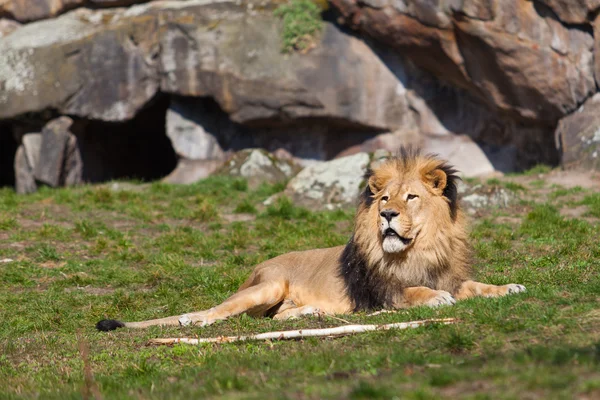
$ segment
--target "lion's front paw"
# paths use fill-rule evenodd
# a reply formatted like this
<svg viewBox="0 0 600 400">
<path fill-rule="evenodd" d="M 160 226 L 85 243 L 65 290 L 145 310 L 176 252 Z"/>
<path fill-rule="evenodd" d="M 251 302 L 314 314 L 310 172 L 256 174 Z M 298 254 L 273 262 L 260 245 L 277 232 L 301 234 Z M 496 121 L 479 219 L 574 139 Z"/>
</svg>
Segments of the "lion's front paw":
<svg viewBox="0 0 600 400">
<path fill-rule="evenodd" d="M 456 301 L 452 295 L 448 292 L 443 290 L 435 290 L 435 295 L 424 304 L 431 307 L 435 307 L 443 305 L 452 305 L 456 303 Z"/>
<path fill-rule="evenodd" d="M 508 284 L 503 286 L 506 288 L 506 294 L 512 294 L 521 293 L 526 291 L 526 287 L 524 285 L 518 284 Z"/>
<path fill-rule="evenodd" d="M 209 319 L 207 315 L 189 314 L 184 314 L 179 318 L 179 322 L 180 326 L 197 326 L 202 327 L 213 324 L 216 321 L 213 319 Z"/>
</svg>

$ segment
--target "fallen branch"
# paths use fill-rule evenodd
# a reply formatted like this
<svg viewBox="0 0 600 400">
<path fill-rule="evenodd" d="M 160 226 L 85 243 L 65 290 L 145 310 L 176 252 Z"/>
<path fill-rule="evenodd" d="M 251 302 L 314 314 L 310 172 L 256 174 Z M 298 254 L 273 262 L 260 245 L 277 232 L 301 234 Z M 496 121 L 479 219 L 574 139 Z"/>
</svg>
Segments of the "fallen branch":
<svg viewBox="0 0 600 400">
<path fill-rule="evenodd" d="M 399 311 L 395 310 L 391 310 L 384 309 L 377 311 L 376 311 L 372 313 L 365 315 L 369 317 L 371 316 L 374 316 L 382 314 L 392 313 L 396 313 Z"/>
<path fill-rule="evenodd" d="M 425 325 L 438 323 L 446 325 L 455 323 L 457 319 L 451 318 L 434 319 L 377 325 L 373 324 L 365 325 L 350 325 L 321 329 L 311 329 L 269 332 L 260 334 L 243 336 L 222 336 L 210 338 L 159 338 L 150 340 L 148 344 L 155 344 L 168 345 L 180 343 L 188 344 L 211 343 L 228 343 L 240 341 L 259 340 L 277 340 L 294 339 L 310 337 L 329 337 L 383 330 L 416 328 Z"/>
</svg>

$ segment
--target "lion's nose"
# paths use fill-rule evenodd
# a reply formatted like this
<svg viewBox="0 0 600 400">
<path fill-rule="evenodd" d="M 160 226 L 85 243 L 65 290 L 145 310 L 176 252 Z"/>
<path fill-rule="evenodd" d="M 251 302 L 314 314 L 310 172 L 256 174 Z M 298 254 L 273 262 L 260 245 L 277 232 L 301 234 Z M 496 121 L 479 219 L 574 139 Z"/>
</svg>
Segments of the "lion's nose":
<svg viewBox="0 0 600 400">
<path fill-rule="evenodd" d="M 398 216 L 399 214 L 399 213 L 395 211 L 390 209 L 385 209 L 387 210 L 383 210 L 380 212 L 380 216 L 384 217 L 389 223 L 392 219 L 393 218 Z"/>
</svg>

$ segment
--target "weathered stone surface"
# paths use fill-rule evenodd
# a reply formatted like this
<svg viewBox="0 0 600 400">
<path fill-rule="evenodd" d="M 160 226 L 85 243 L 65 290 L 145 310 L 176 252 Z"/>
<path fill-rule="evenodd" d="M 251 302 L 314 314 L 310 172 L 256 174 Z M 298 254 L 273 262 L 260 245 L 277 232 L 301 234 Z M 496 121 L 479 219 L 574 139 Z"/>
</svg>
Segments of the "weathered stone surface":
<svg viewBox="0 0 600 400">
<path fill-rule="evenodd" d="M 23 136 L 21 145 L 17 150 L 14 160 L 15 180 L 15 189 L 18 194 L 34 193 L 37 189 L 37 184 L 34 177 L 34 168 L 37 163 L 41 146 L 41 134 L 37 133 L 31 133 Z"/>
<path fill-rule="evenodd" d="M 114 12 L 97 12 L 81 9 L 58 18 L 29 24 L 22 27 L 0 40 L 0 119 L 52 108 L 66 114 L 110 121 L 120 121 L 129 119 L 156 94 L 158 87 L 158 68 L 156 60 L 158 46 L 156 17 L 144 15 L 125 17 Z"/>
<path fill-rule="evenodd" d="M 600 94 L 596 94 L 583 105 L 574 113 L 566 117 L 560 121 L 556 130 L 556 136 L 557 144 L 561 152 L 561 163 L 564 169 L 573 169 L 580 168 L 600 170 Z"/>
<path fill-rule="evenodd" d="M 74 8 L 80 6 L 85 3 L 85 0 L 0 0 L 0 16 L 8 16 L 20 22 L 27 22 L 52 17 L 57 15 L 65 10 Z"/>
<path fill-rule="evenodd" d="M 59 186 L 66 154 L 67 145 L 73 120 L 67 117 L 61 117 L 49 122 L 43 129 L 41 135 L 41 143 L 38 157 L 34 167 L 34 176 L 36 180 L 52 187 Z"/>
<path fill-rule="evenodd" d="M 331 24 L 326 23 L 319 43 L 310 53 L 285 55 L 281 51 L 281 23 L 269 13 L 250 13 L 243 9 L 223 4 L 219 6 L 202 7 L 202 12 L 190 8 L 188 15 L 166 10 L 164 18 L 166 23 L 161 27 L 161 63 L 163 74 L 161 87 L 164 91 L 191 96 L 210 96 L 215 98 L 223 110 L 237 123 L 247 123 L 273 119 L 287 120 L 308 117 L 335 118 L 365 126 L 388 129 L 407 125 L 411 116 L 401 82 L 373 51 L 362 41 L 341 32 Z"/>
<path fill-rule="evenodd" d="M 18 193 L 30 193 L 36 191 L 39 183 L 55 187 L 76 185 L 82 183 L 83 164 L 76 137 L 70 131 L 73 121 L 67 117 L 61 117 L 51 121 L 43 128 L 42 133 L 31 133 L 23 135 L 21 145 L 16 151 L 14 164 L 16 189 Z"/>
<path fill-rule="evenodd" d="M 284 55 L 281 51 L 281 22 L 268 10 L 258 12 L 229 1 L 208 2 L 203 0 L 184 1 L 160 1 L 132 7 L 126 10 L 77 10 L 55 19 L 28 24 L 0 40 L 0 80 L 4 89 L 0 94 L 0 119 L 51 108 L 66 114 L 108 121 L 128 120 L 155 95 L 160 85 L 162 90 L 174 94 L 214 98 L 233 121 L 243 123 L 304 118 L 331 118 L 378 129 L 392 129 L 410 124 L 411 117 L 403 87 L 396 75 L 363 41 L 341 32 L 331 24 L 326 24 L 317 47 L 308 54 Z"/>
<path fill-rule="evenodd" d="M 192 160 L 181 158 L 176 167 L 170 174 L 163 179 L 164 182 L 174 184 L 191 184 L 209 176 L 223 165 L 223 160 Z"/>
<path fill-rule="evenodd" d="M 380 8 L 370 8 L 358 0 L 332 0 L 351 26 L 395 48 L 441 79 L 468 90 L 499 111 L 518 119 L 552 127 L 562 116 L 572 111 L 596 89 L 593 71 L 593 35 L 577 27 L 565 26 L 555 19 L 551 11 L 538 3 L 522 0 L 474 2 L 470 1 L 444 2 L 434 6 L 427 2 L 388 1 Z"/>
<path fill-rule="evenodd" d="M 83 163 L 78 143 L 77 137 L 72 134 L 70 134 L 67 141 L 65 152 L 65 161 L 63 165 L 59 182 L 60 186 L 74 186 L 82 183 L 83 171 Z"/>
<path fill-rule="evenodd" d="M 358 198 L 365 173 L 371 161 L 369 154 L 363 152 L 329 161 L 316 164 L 305 168 L 289 182 L 283 194 L 289 196 L 296 204 L 312 208 L 327 209 L 354 204 Z"/>
<path fill-rule="evenodd" d="M 0 18 L 0 38 L 1 38 L 8 35 L 20 27 L 22 25 L 14 21 L 7 19 Z"/>
<path fill-rule="evenodd" d="M 149 1 L 147 0 L 0 0 L 0 16 L 8 16 L 20 22 L 26 22 L 39 20 L 54 17 L 69 10 L 82 6 L 103 7 L 111 7 L 124 6 Z"/>
<path fill-rule="evenodd" d="M 197 101 L 186 99 L 173 98 L 166 116 L 166 132 L 173 145 L 174 150 L 179 156 L 189 160 L 222 160 L 224 157 L 224 152 L 218 142 L 217 136 L 219 132 L 219 117 L 210 112 L 205 106 L 205 102 Z"/>
<path fill-rule="evenodd" d="M 470 186 L 464 186 L 459 195 L 461 206 L 468 214 L 475 215 L 480 209 L 506 208 L 513 204 L 518 198 L 516 194 L 499 185 L 480 185 Z"/>
<path fill-rule="evenodd" d="M 24 155 L 26 159 L 27 163 L 32 169 L 33 174 L 33 168 L 38 165 L 38 161 L 39 161 L 42 143 L 42 134 L 38 133 L 31 133 L 23 135 L 22 143 L 24 150 Z"/>
<path fill-rule="evenodd" d="M 495 171 L 494 167 L 480 148 L 472 139 L 465 135 L 458 135 L 448 134 L 446 135 L 424 135 L 423 140 L 423 151 L 431 153 L 435 153 L 447 160 L 459 171 L 461 176 L 468 177 L 472 177 L 487 176 L 493 174 Z"/>
<path fill-rule="evenodd" d="M 392 155 L 402 146 L 410 145 L 421 148 L 426 153 L 435 153 L 447 160 L 459 170 L 461 176 L 470 177 L 486 176 L 494 173 L 495 169 L 479 146 L 471 139 L 465 135 L 458 135 L 450 133 L 442 134 L 421 134 L 414 132 L 409 132 L 387 133 L 378 135 L 359 146 L 354 146 L 343 152 L 340 156 L 344 156 L 361 152 L 373 152 L 379 149 L 389 151 Z"/>
<path fill-rule="evenodd" d="M 598 15 L 592 25 L 595 38 L 594 43 L 594 56 L 595 54 L 594 61 L 594 75 L 598 86 L 600 86 L 600 58 L 599 53 L 600 55 L 600 15 Z"/>
<path fill-rule="evenodd" d="M 596 13 L 600 7 L 600 0 L 538 0 L 539 2 L 544 4 L 550 8 L 562 22 L 573 24 L 582 24 L 588 22 L 588 16 Z"/>
<path fill-rule="evenodd" d="M 372 150 L 395 136 L 390 133 L 434 137 L 432 146 L 450 153 L 455 150 L 443 140 L 467 134 L 486 152 L 487 159 L 472 142 L 460 144 L 459 163 L 462 169 L 484 174 L 491 164 L 509 170 L 558 159 L 549 139 L 556 123 L 594 92 L 593 38 L 587 27 L 560 23 L 581 20 L 584 8 L 588 19 L 594 16 L 596 0 L 543 0 L 534 2 L 525 0 L 453 0 L 445 2 L 394 0 L 332 0 L 349 23 L 370 38 L 364 41 L 327 22 L 314 48 L 306 54 L 281 54 L 281 21 L 271 14 L 276 2 L 191 0 L 184 1 L 155 1 L 123 9 L 101 10 L 77 9 L 55 19 L 27 24 L 0 38 L 0 120 L 51 110 L 91 120 L 117 122 L 131 121 L 166 93 L 175 97 L 191 96 L 217 102 L 221 115 L 216 129 L 211 128 L 210 112 L 169 111 L 170 136 L 181 159 L 205 160 L 222 157 L 222 151 L 251 147 L 282 148 L 306 160 L 331 159 L 350 146 L 355 151 Z M 32 15 L 46 3 L 53 16 L 77 5 L 79 0 L 33 0 Z M 204 165 L 181 162 L 179 170 L 193 178 L 211 169 Z M 0 9 L 7 10 L 7 4 L 25 4 L 25 0 L 0 1 Z M 134 3 L 129 1 L 95 0 L 107 5 Z M 463 162 L 481 159 L 476 166 Z"/>
<path fill-rule="evenodd" d="M 245 178 L 247 180 L 250 187 L 256 187 L 263 183 L 275 183 L 284 182 L 298 172 L 298 167 L 287 160 L 279 160 L 268 152 L 262 149 L 246 149 L 236 153 L 220 168 L 215 173 Z"/>
</svg>

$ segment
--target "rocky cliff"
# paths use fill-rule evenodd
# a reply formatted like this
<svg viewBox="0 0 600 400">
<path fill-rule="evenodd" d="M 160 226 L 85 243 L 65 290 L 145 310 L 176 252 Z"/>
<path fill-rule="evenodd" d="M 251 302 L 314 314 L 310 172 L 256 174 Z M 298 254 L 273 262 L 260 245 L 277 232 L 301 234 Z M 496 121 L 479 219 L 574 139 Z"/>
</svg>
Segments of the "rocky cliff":
<svg viewBox="0 0 600 400">
<path fill-rule="evenodd" d="M 281 1 L 215 1 L 201 0 L 144 2 L 111 0 L 1 0 L 0 11 L 0 183 L 13 183 L 12 159 L 27 133 L 41 132 L 44 125 L 60 116 L 71 117 L 70 133 L 77 141 L 83 167 L 82 180 L 97 181 L 128 176 L 154 179 L 169 174 L 179 162 L 177 176 L 186 181 L 210 174 L 233 151 L 249 147 L 285 150 L 299 161 L 320 160 L 381 148 L 392 150 L 402 143 L 415 143 L 444 155 L 470 175 L 522 169 L 540 162 L 554 164 L 582 150 L 567 138 L 594 131 L 596 119 L 561 126 L 562 141 L 555 140 L 556 126 L 596 93 L 600 64 L 595 60 L 598 1 L 454 0 L 448 1 L 358 0 L 332 0 L 322 6 L 322 27 L 304 51 L 282 51 L 284 21 L 273 13 Z M 598 146 L 592 134 L 590 147 Z"/>
</svg>

